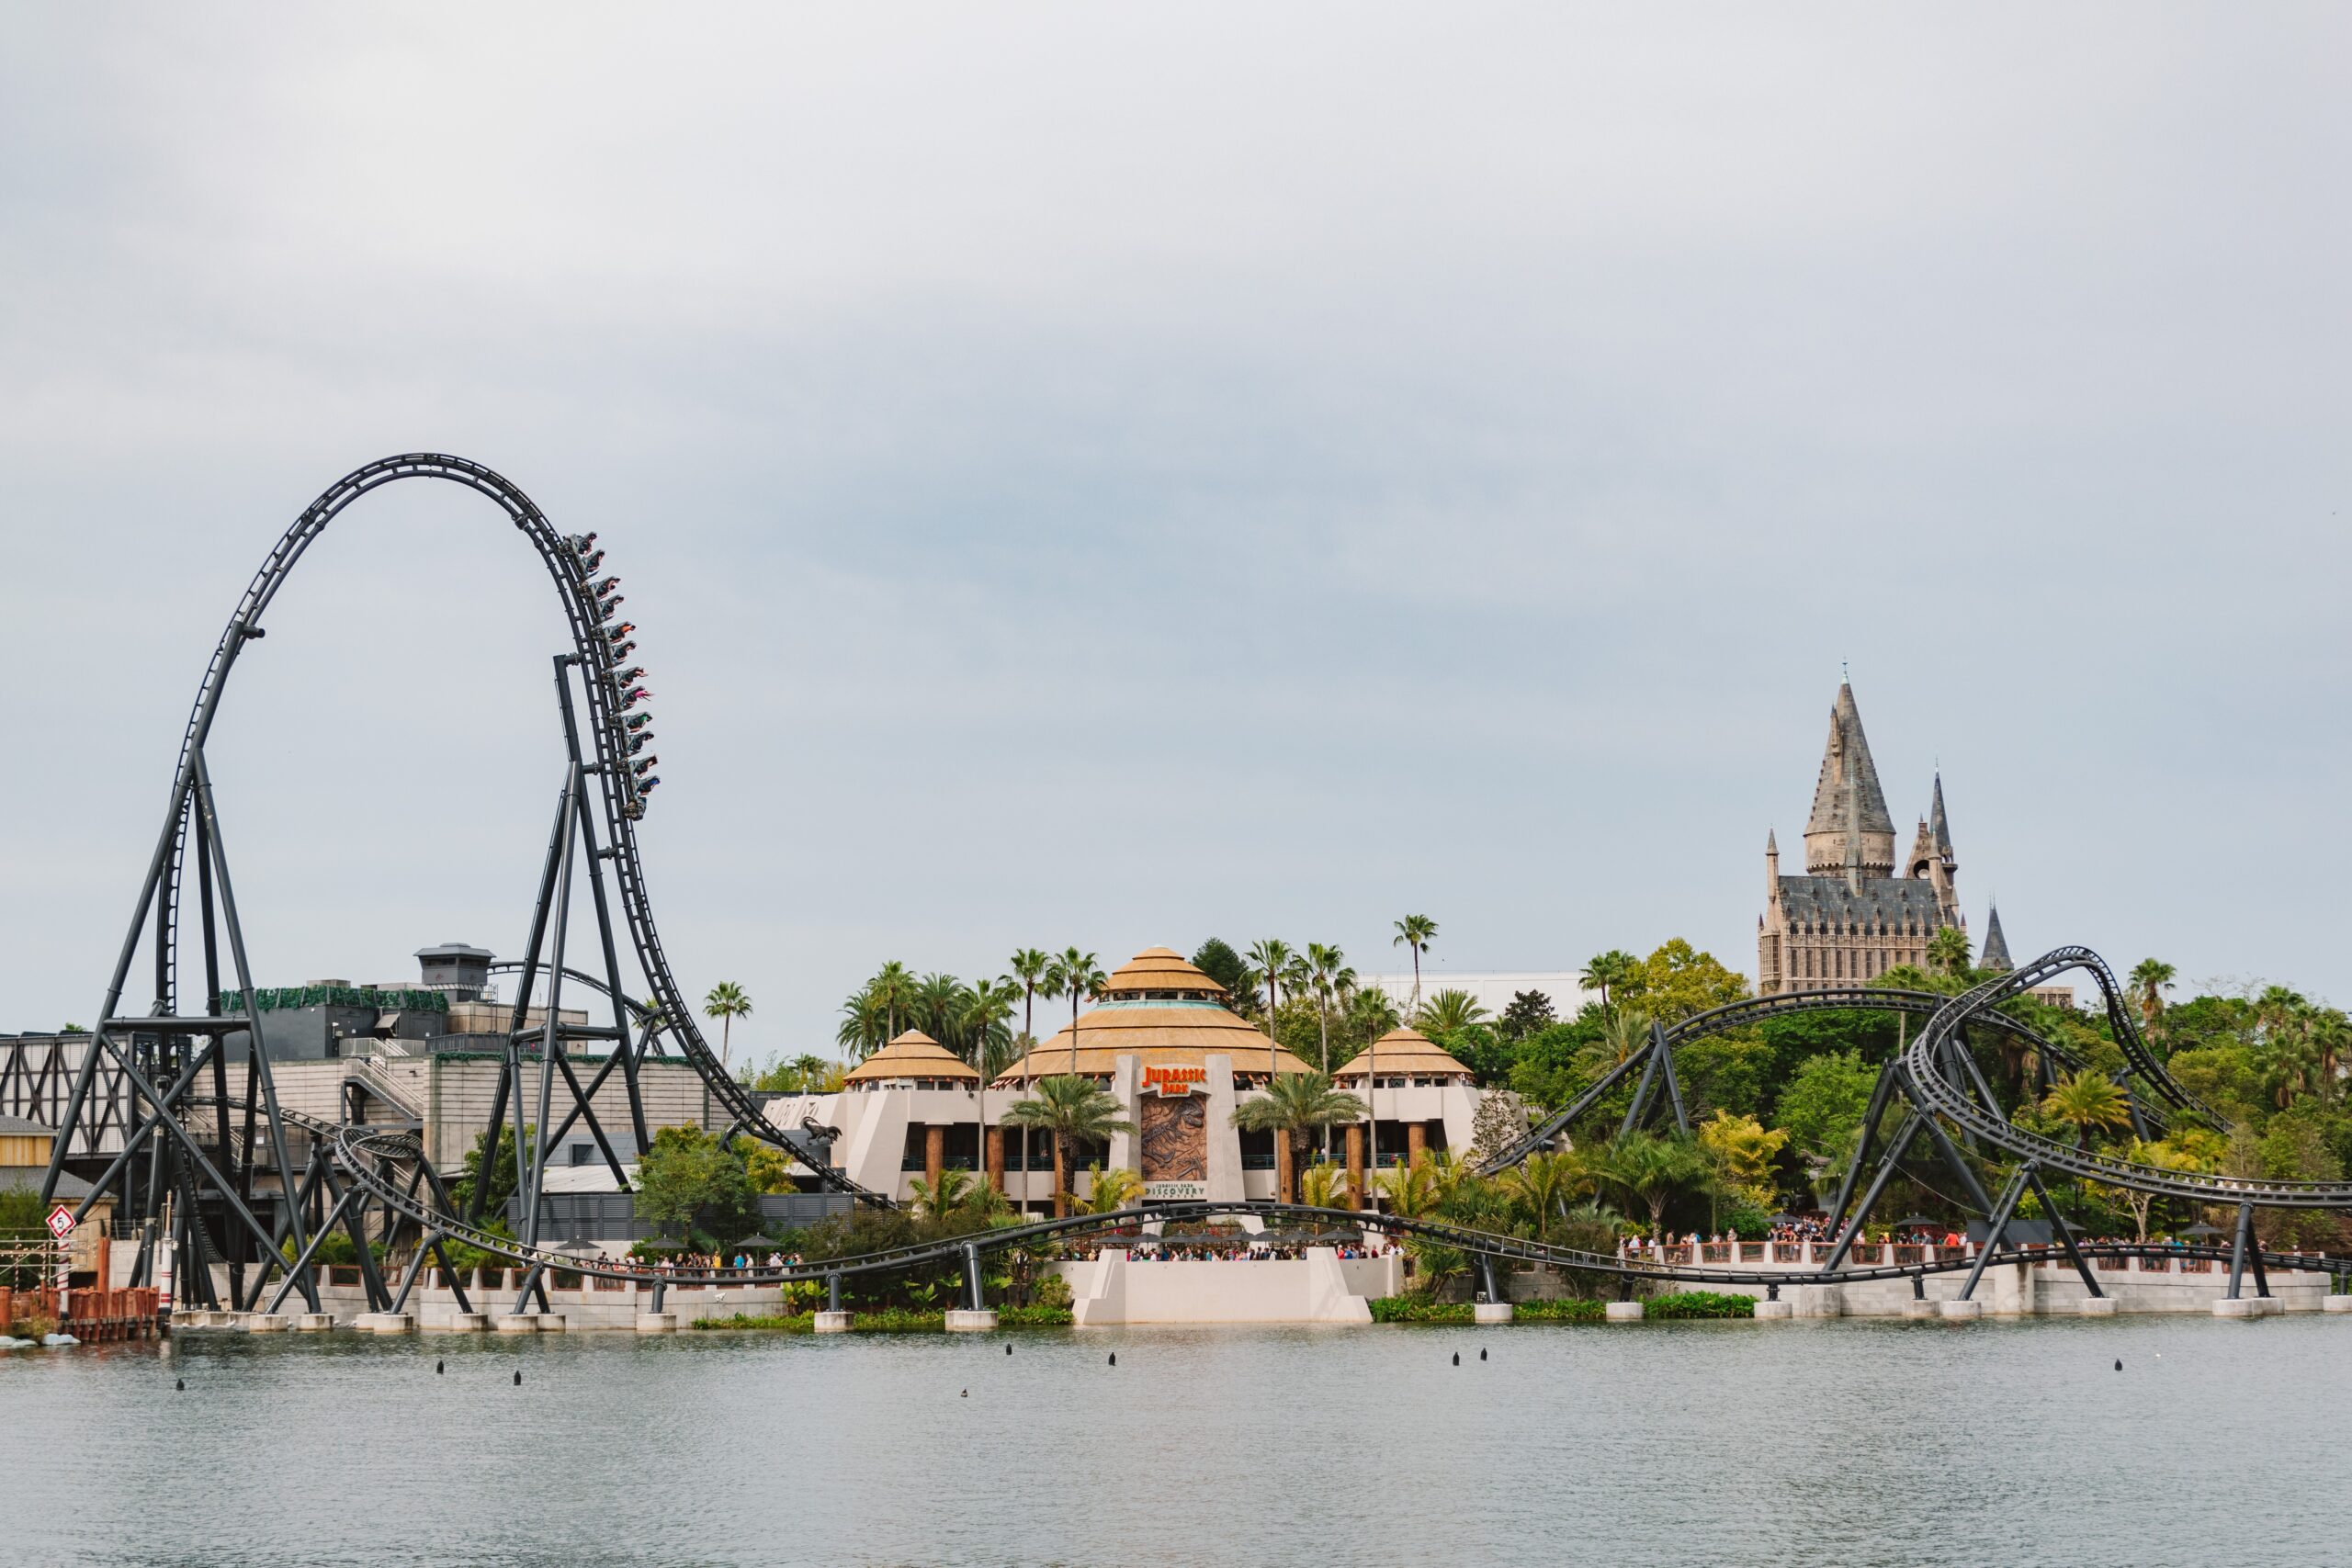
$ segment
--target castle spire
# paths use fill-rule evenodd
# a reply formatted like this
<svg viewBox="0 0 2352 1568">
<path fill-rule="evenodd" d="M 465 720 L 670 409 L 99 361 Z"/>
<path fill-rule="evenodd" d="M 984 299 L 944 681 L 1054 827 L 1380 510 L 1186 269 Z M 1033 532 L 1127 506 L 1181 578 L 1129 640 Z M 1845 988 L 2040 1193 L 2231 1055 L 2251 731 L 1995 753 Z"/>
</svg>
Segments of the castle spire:
<svg viewBox="0 0 2352 1568">
<path fill-rule="evenodd" d="M 1929 825 L 1935 850 L 1947 863 L 1952 863 L 1955 857 L 1950 833 L 1939 769 L 1935 774 Z"/>
<path fill-rule="evenodd" d="M 1988 920 L 1978 967 L 2006 973 L 2016 968 L 2007 948 L 1996 903 L 1988 902 Z"/>
<path fill-rule="evenodd" d="M 1805 834 L 1807 872 L 1814 874 L 1838 874 L 1858 866 L 1860 877 L 1891 876 L 1895 863 L 1894 829 L 1849 683 L 1841 683 L 1832 712 L 1830 729 Z"/>
</svg>

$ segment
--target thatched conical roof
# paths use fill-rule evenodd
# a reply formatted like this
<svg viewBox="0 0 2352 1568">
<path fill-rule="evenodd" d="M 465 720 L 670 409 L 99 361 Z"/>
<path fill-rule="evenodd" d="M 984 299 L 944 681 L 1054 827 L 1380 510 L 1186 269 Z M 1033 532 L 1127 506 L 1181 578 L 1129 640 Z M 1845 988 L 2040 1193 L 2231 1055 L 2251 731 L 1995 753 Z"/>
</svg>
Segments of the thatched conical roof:
<svg viewBox="0 0 2352 1568">
<path fill-rule="evenodd" d="M 915 1078 L 952 1079 L 978 1083 L 980 1074 L 921 1030 L 910 1028 L 845 1075 L 844 1083 Z"/>
<path fill-rule="evenodd" d="M 1068 1024 L 1006 1070 L 998 1082 L 1009 1087 L 1063 1073 L 1108 1078 L 1121 1055 L 1136 1055 L 1144 1066 L 1203 1066 L 1210 1054 L 1230 1055 L 1237 1077 L 1263 1077 L 1271 1063 L 1277 1073 L 1306 1072 L 1308 1066 L 1224 1005 L 1222 987 L 1170 949 L 1147 949 L 1114 973 L 1099 1004 L 1078 1018 L 1075 1032 Z"/>
<path fill-rule="evenodd" d="M 1399 1026 L 1380 1038 L 1371 1049 L 1360 1054 L 1333 1075 L 1336 1084 L 1362 1083 L 1367 1077 L 1375 1059 L 1381 1076 L 1471 1078 L 1471 1071 L 1435 1043 L 1410 1027 Z"/>
</svg>

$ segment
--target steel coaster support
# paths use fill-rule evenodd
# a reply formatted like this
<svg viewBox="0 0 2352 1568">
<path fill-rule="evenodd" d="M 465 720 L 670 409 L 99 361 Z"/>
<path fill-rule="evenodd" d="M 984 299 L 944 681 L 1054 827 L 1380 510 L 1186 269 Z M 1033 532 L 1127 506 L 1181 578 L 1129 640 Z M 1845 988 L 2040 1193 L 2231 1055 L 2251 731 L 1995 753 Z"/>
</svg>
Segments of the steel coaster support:
<svg viewBox="0 0 2352 1568">
<path fill-rule="evenodd" d="M 2098 1298 L 2105 1295 L 2088 1262 L 2079 1248 L 2072 1229 L 2036 1168 L 2028 1164 L 2029 1179 L 2052 1225 L 2053 1231 L 2091 1297 Z"/>
<path fill-rule="evenodd" d="M 359 1189 L 352 1188 L 344 1190 L 326 1217 L 325 1223 L 311 1235 L 289 1267 L 288 1276 L 271 1299 L 266 1312 L 275 1314 L 297 1287 L 298 1280 L 307 1273 L 318 1247 L 344 1217 Z M 371 1296 L 371 1310 L 375 1303 Z"/>
<path fill-rule="evenodd" d="M 1871 1211 L 1883 1191 L 1924 1120 L 1924 1113 L 1915 1109 L 1909 1112 L 1890 1143 L 1871 1184 L 1820 1269 L 1825 1274 L 1835 1271 L 1844 1260 Z"/>
<path fill-rule="evenodd" d="M 1673 1064 L 1671 1050 L 1662 1023 L 1652 1018 L 1652 1046 L 1655 1058 L 1660 1065 L 1664 1084 L 1679 1134 L 1687 1137 L 1692 1132 L 1690 1122 Z"/>
<path fill-rule="evenodd" d="M 1898 1080 L 1897 1055 L 1882 1067 L 1862 1118 L 1856 1145 L 1829 1212 L 1829 1225 L 1834 1229 L 1842 1224 L 1861 1172 L 1867 1164 Z"/>
<path fill-rule="evenodd" d="M 828 1310 L 833 1312 L 841 1312 L 841 1276 L 838 1272 L 828 1274 L 826 1278 L 828 1295 Z"/>
<path fill-rule="evenodd" d="M 284 1126 L 259 1017 L 257 997 L 246 951 L 204 752 L 199 744 L 191 756 L 195 801 L 202 815 L 232 963 L 248 1026 L 249 1055 L 258 1077 L 273 1157 L 282 1186 L 291 1169 Z M 311 1313 L 321 1310 L 315 1279 L 306 1267 L 300 1274 L 300 1288 Z M 288 1209 L 288 1223 L 298 1251 L 304 1242 L 300 1215 Z M 217 1172 L 207 1172 L 215 1186 L 223 1185 Z"/>
<path fill-rule="evenodd" d="M 2006 1229 L 2034 1172 L 2034 1162 L 2029 1161 L 2019 1167 L 2004 1189 L 1991 1214 L 1987 1235 L 1965 1279 L 1959 1299 L 1969 1301 L 1990 1259 L 2006 1236 Z"/>
<path fill-rule="evenodd" d="M 2250 1201 L 2240 1204 L 2233 1239 L 2227 1295 L 2229 1299 L 2238 1299 L 2241 1295 L 2243 1277 L 2247 1253 L 2254 1242 L 2253 1221 L 2253 1206 Z"/>
<path fill-rule="evenodd" d="M 1619 1129 L 1618 1136 L 1623 1138 L 1634 1131 L 1648 1105 L 1657 1082 L 1660 1052 L 1654 1042 L 1640 1048 L 1645 1059 L 1642 1074 L 1628 1109 Z"/>
<path fill-rule="evenodd" d="M 964 1252 L 964 1262 L 968 1292 L 970 1311 L 978 1312 L 986 1310 L 984 1297 L 979 1249 L 977 1244 L 967 1244 Z"/>
<path fill-rule="evenodd" d="M 1974 1173 L 1933 1113 L 1922 1111 L 1923 1129 L 1934 1144 L 1941 1158 L 1965 1189 L 1978 1210 L 1990 1213 L 1994 1200 L 1984 1189 Z"/>
<path fill-rule="evenodd" d="M 613 1012 L 614 1054 L 621 1062 L 634 1136 L 640 1155 L 650 1144 L 635 1056 L 629 1049 L 630 1025 L 605 878 L 605 863 L 614 852 L 600 849 L 593 812 L 582 810 L 579 816 L 606 978 L 606 990 Z M 568 751 L 575 767 L 583 768 L 567 667 L 581 663 L 577 654 L 557 657 L 556 676 Z M 622 1177 L 622 1191 L 629 1189 Z"/>
<path fill-rule="evenodd" d="M 1492 1254 L 1482 1252 L 1477 1255 L 1482 1285 L 1486 1299 L 1490 1303 L 1501 1302 L 1505 1299 L 1498 1288 Z"/>
</svg>

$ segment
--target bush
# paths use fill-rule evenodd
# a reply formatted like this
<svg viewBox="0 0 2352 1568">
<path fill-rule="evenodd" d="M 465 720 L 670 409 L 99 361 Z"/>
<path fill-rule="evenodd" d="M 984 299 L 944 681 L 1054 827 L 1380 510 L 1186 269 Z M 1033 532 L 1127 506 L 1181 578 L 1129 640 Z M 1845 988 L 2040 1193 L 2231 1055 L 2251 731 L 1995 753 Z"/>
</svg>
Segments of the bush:
<svg viewBox="0 0 2352 1568">
<path fill-rule="evenodd" d="M 793 1333 L 813 1333 L 813 1314 L 806 1313 L 789 1315 L 757 1315 L 740 1313 L 726 1318 L 706 1318 L 693 1322 L 689 1326 L 695 1330 L 757 1330 Z"/>
<path fill-rule="evenodd" d="M 1000 1327 L 1035 1328 L 1071 1326 L 1074 1322 L 1073 1309 L 1067 1304 L 1038 1303 L 1025 1306 L 1008 1306 L 997 1308 Z"/>
<path fill-rule="evenodd" d="M 1526 1302 L 1516 1304 L 1514 1314 L 1515 1321 L 1590 1323 L 1606 1321 L 1606 1303 L 1597 1299 L 1577 1298 L 1561 1298 Z"/>
<path fill-rule="evenodd" d="M 1467 1303 L 1440 1302 L 1423 1292 L 1373 1299 L 1368 1304 L 1374 1323 L 1443 1324 L 1470 1325 L 1474 1320 L 1473 1307 Z"/>
<path fill-rule="evenodd" d="M 1755 1298 L 1742 1294 L 1705 1292 L 1689 1292 L 1653 1297 L 1645 1304 L 1645 1316 L 1654 1319 L 1727 1319 L 1754 1317 Z"/>
</svg>

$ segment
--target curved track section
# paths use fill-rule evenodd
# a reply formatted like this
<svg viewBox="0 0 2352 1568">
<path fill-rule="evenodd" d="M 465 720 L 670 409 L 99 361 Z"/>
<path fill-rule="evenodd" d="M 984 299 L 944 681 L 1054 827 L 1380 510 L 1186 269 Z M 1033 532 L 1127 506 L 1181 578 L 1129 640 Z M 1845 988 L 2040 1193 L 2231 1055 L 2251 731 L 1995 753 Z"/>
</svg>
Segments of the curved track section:
<svg viewBox="0 0 2352 1568">
<path fill-rule="evenodd" d="M 1854 986 L 1747 998 L 1690 1016 L 1664 1032 L 1668 1051 L 1702 1038 L 1770 1019 L 1815 1012 L 1870 1010 L 1931 1018 L 1952 998 L 1943 994 Z M 1547 1145 L 1584 1115 L 1643 1062 L 1646 1047 L 1634 1054 L 1563 1110 L 1555 1112 L 1521 1139 L 1478 1167 L 1478 1174 L 1487 1176 L 1518 1164 Z M 2082 1066 L 2078 1057 L 2004 1012 L 1991 1011 L 1971 1021 L 2021 1041 L 2072 1069 Z"/>
<path fill-rule="evenodd" d="M 2131 1025 L 2120 987 L 2099 956 L 2085 948 L 2065 947 L 1948 1001 L 1907 1048 L 1902 1063 L 1906 1078 L 1920 1105 L 2018 1160 L 2106 1184 L 2194 1202 L 2312 1209 L 2352 1208 L 2352 1182 L 2283 1181 L 2167 1170 L 2113 1158 L 2036 1134 L 2016 1125 L 1940 1071 L 1946 1049 L 1966 1026 L 1996 1020 L 1998 1006 L 2060 975 L 2081 968 L 2098 983 L 2120 1045 L 2134 1073 L 2177 1108 L 2226 1128 L 2226 1122 L 2170 1077 Z"/>
<path fill-rule="evenodd" d="M 605 627 L 586 558 L 517 486 L 485 466 L 446 454 L 413 453 L 381 459 L 350 472 L 322 492 L 277 541 L 247 588 L 208 666 L 186 729 L 180 757 L 181 778 L 191 777 L 236 660 L 246 643 L 262 635 L 261 620 L 307 549 L 352 502 L 386 485 L 410 479 L 433 479 L 461 485 L 495 502 L 538 554 L 552 581 L 569 627 L 590 711 L 598 801 L 631 942 L 650 988 L 650 1004 L 631 1002 L 632 1011 L 657 1009 L 666 1032 L 737 1127 L 800 1156 L 801 1148 L 762 1115 L 752 1093 L 731 1077 L 700 1034 L 691 1008 L 674 978 L 655 925 L 635 828 L 648 803 L 636 780 L 625 720 L 634 694 L 618 684 L 627 649 Z M 831 1168 L 818 1168 L 818 1178 L 870 1203 L 888 1202 Z M 175 869 L 186 852 L 184 842 L 171 850 Z"/>
</svg>

